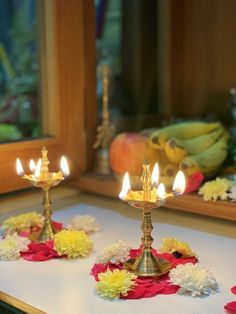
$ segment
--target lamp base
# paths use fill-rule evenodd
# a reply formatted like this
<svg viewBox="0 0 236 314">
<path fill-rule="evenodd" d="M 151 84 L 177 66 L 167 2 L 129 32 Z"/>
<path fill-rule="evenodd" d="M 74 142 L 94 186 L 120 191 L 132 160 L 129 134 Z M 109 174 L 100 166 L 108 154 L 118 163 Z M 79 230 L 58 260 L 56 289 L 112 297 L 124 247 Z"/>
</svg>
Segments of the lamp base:
<svg viewBox="0 0 236 314">
<path fill-rule="evenodd" d="M 136 258 L 128 260 L 128 261 L 124 263 L 124 265 L 125 269 L 132 272 L 138 276 L 141 277 L 160 277 L 169 272 L 172 267 L 172 266 L 169 261 L 168 261 L 164 259 L 160 259 L 154 256 L 151 251 L 147 250 L 144 250 L 141 255 Z"/>
<path fill-rule="evenodd" d="M 38 243 L 49 241 L 54 239 L 54 234 L 56 234 L 57 233 L 53 226 L 51 221 L 45 221 L 44 225 L 43 226 L 40 230 L 41 231 L 32 233 L 30 237 L 31 241 L 36 242 L 40 242 Z"/>
</svg>

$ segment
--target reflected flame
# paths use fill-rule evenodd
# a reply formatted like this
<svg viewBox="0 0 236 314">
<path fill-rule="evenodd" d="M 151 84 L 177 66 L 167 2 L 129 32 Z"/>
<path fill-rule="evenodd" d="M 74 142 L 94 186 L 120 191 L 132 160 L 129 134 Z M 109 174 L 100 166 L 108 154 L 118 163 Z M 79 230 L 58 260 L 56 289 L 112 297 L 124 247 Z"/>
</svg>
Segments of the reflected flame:
<svg viewBox="0 0 236 314">
<path fill-rule="evenodd" d="M 165 199 L 165 193 L 166 195 L 165 191 L 165 187 L 163 183 L 160 183 L 157 189 L 157 194 L 158 198 L 162 200 Z"/>
<path fill-rule="evenodd" d="M 16 169 L 17 173 L 19 176 L 23 176 L 24 175 L 24 171 L 23 167 L 19 158 L 17 158 L 16 161 Z"/>
<path fill-rule="evenodd" d="M 70 173 L 70 172 L 67 160 L 65 156 L 62 156 L 60 162 L 60 168 L 64 176 L 67 177 Z"/>
<path fill-rule="evenodd" d="M 157 186 L 158 185 L 159 177 L 159 167 L 157 163 L 155 163 L 152 174 L 152 180 L 151 182 L 153 186 Z"/>
<path fill-rule="evenodd" d="M 119 195 L 119 198 L 124 199 L 131 188 L 130 184 L 130 180 L 129 177 L 128 172 L 126 172 L 123 179 L 123 182 L 121 191 Z"/>
<path fill-rule="evenodd" d="M 35 177 L 38 178 L 40 177 L 41 169 L 42 165 L 42 161 L 43 160 L 39 159 L 36 166 L 34 174 Z"/>
<path fill-rule="evenodd" d="M 31 172 L 34 172 L 36 167 L 36 165 L 33 159 L 31 159 L 29 163 L 29 167 Z"/>
<path fill-rule="evenodd" d="M 182 171 L 178 171 L 178 172 L 175 178 L 173 186 L 173 192 L 180 194 L 183 194 L 185 190 L 185 185 L 186 185 L 184 173 Z"/>
</svg>

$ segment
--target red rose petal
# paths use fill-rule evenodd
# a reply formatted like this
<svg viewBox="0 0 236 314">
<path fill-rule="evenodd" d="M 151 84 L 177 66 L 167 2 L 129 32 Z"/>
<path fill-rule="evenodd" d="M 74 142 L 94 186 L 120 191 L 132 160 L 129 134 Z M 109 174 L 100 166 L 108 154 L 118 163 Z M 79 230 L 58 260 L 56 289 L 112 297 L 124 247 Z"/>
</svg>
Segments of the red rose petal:
<svg viewBox="0 0 236 314">
<path fill-rule="evenodd" d="M 154 284 L 152 285 L 147 289 L 145 295 L 143 296 L 147 298 L 149 297 L 156 296 L 154 295 L 161 294 L 163 292 L 164 288 L 161 284 Z"/>
<path fill-rule="evenodd" d="M 134 258 L 138 257 L 141 253 L 141 249 L 131 249 L 130 252 L 130 258 Z"/>
<path fill-rule="evenodd" d="M 121 295 L 120 298 L 125 299 L 133 299 L 148 298 L 154 296 L 158 294 L 174 294 L 179 290 L 179 286 L 173 285 L 169 282 L 169 277 L 167 273 L 160 278 L 157 279 L 148 277 L 138 277 L 135 281 L 136 285 L 134 289 L 128 292 L 127 296 Z M 181 258 L 177 258 L 173 255 L 168 253 L 160 254 L 154 249 L 152 251 L 154 255 L 169 261 L 173 267 L 175 267 L 180 264 L 184 264 L 190 262 L 194 264 L 198 261 L 196 257 Z M 91 273 L 95 278 L 95 280 L 98 280 L 98 276 L 100 272 L 105 272 L 108 268 L 112 270 L 115 269 L 123 269 L 123 264 L 116 265 L 109 263 L 104 265 L 100 264 L 94 264 L 93 269 L 92 267 Z M 130 252 L 130 257 L 135 258 L 141 254 L 141 248 L 137 249 L 132 249 Z"/>
<path fill-rule="evenodd" d="M 236 313 L 236 301 L 234 301 L 227 303 L 224 307 L 224 309 L 228 311 L 228 312 L 234 314 L 232 313 Z"/>
<path fill-rule="evenodd" d="M 27 231 L 20 231 L 18 234 L 19 236 L 24 237 L 28 237 L 29 236 L 29 232 Z"/>
<path fill-rule="evenodd" d="M 66 257 L 64 256 L 59 256 L 57 252 L 53 249 L 53 241 L 51 240 L 52 241 L 47 241 L 44 243 L 30 243 L 28 246 L 28 250 L 26 251 L 20 252 L 21 257 L 28 261 L 45 261 L 53 258 L 57 258 Z"/>
<path fill-rule="evenodd" d="M 61 231 L 63 227 L 63 224 L 59 222 L 53 221 L 52 220 L 52 224 L 55 230 L 57 231 Z"/>
<path fill-rule="evenodd" d="M 197 172 L 191 175 L 192 176 L 187 177 L 186 187 L 185 189 L 185 193 L 189 193 L 197 190 L 200 186 L 204 179 L 204 175 L 200 172 Z"/>
<path fill-rule="evenodd" d="M 127 296 L 121 295 L 120 298 L 125 299 L 138 299 L 143 298 L 146 291 L 144 287 L 140 286 L 137 286 L 135 289 L 128 292 Z"/>
<path fill-rule="evenodd" d="M 112 271 L 115 269 L 123 269 L 122 265 L 118 265 L 110 263 L 102 264 L 98 264 L 100 263 L 96 264 L 95 262 L 94 266 L 93 266 L 90 274 L 94 277 L 96 281 L 99 281 L 98 276 L 101 273 L 106 272 L 108 268 Z"/>
<path fill-rule="evenodd" d="M 236 286 L 235 286 L 231 288 L 231 292 L 234 294 L 236 294 Z"/>
<path fill-rule="evenodd" d="M 168 284 L 169 285 L 165 285 L 163 290 L 162 293 L 163 294 L 167 294 L 165 295 L 170 294 L 174 294 L 178 291 L 180 287 L 178 285 L 174 285 Z"/>
</svg>

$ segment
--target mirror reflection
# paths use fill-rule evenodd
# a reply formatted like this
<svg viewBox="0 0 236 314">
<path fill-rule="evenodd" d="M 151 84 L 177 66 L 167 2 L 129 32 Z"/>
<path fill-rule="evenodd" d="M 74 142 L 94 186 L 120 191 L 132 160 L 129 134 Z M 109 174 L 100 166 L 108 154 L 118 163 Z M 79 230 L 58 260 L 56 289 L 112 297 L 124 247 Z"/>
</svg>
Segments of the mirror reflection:
<svg viewBox="0 0 236 314">
<path fill-rule="evenodd" d="M 117 119 L 122 117 L 121 122 L 126 121 L 126 117 L 135 116 L 134 123 L 126 123 L 125 128 L 139 130 L 147 126 L 154 127 L 159 123 L 166 124 L 168 120 L 163 119 L 163 116 L 176 120 L 188 117 L 210 121 L 219 120 L 228 126 L 235 126 L 235 93 L 232 88 L 236 88 L 236 61 L 235 52 L 236 46 L 235 37 L 236 21 L 235 17 L 236 5 L 235 0 L 192 0 L 188 1 L 180 0 L 150 0 L 108 1 L 96 0 L 95 4 L 96 8 L 97 84 L 97 91 L 99 108 L 101 108 L 101 97 L 102 91 L 99 71 L 101 64 L 106 63 L 110 65 L 112 71 L 109 104 L 112 118 Z M 129 121 L 133 121 L 130 117 Z"/>
</svg>

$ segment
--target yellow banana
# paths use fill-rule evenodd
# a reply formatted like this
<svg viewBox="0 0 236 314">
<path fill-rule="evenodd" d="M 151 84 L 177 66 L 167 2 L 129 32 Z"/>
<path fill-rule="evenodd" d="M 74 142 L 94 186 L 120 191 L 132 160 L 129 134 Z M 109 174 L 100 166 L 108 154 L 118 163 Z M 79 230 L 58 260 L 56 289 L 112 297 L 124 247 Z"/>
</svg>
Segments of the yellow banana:
<svg viewBox="0 0 236 314">
<path fill-rule="evenodd" d="M 197 122 L 186 122 L 175 124 L 170 125 L 153 132 L 150 136 L 150 141 L 151 145 L 155 148 L 163 149 L 164 148 L 166 143 L 169 138 L 174 137 L 182 140 L 191 138 L 202 135 L 203 134 L 208 133 L 220 127 L 222 125 L 218 122 L 209 123 L 205 122 L 199 122 L 201 121 Z"/>
<path fill-rule="evenodd" d="M 185 149 L 177 139 L 173 138 L 172 138 L 168 140 L 165 146 L 165 153 L 169 161 L 175 164 L 179 164 L 182 160 L 187 154 L 187 152 Z"/>
<path fill-rule="evenodd" d="M 195 159 L 191 158 L 191 156 L 186 156 L 188 157 L 183 158 L 182 162 L 180 164 L 180 168 L 187 176 L 191 176 L 194 173 L 200 171 L 202 172 L 202 168 L 201 167 Z"/>
<path fill-rule="evenodd" d="M 185 157 L 182 162 L 182 164 L 185 164 L 187 160 L 187 162 L 195 162 L 195 164 L 198 164 L 204 171 L 204 167 L 207 168 L 213 168 L 218 167 L 223 163 L 227 156 L 227 141 L 223 135 L 220 139 L 207 149 L 201 152 L 200 153 Z"/>
<path fill-rule="evenodd" d="M 221 135 L 225 132 L 225 129 L 222 127 L 219 128 L 209 133 L 204 134 L 197 137 L 192 138 L 187 140 L 183 140 L 180 142 L 180 146 L 181 146 L 190 154 L 195 154 L 205 150 L 218 140 Z"/>
<path fill-rule="evenodd" d="M 155 131 L 152 133 L 151 134 L 149 139 L 150 143 L 150 144 L 153 148 L 160 149 L 164 149 L 167 141 L 168 139 L 168 134 L 159 130 L 160 131 Z"/>
<path fill-rule="evenodd" d="M 168 163 L 161 169 L 161 175 L 164 176 L 173 176 L 173 178 L 176 174 L 178 170 L 178 166 L 176 164 Z"/>
</svg>

